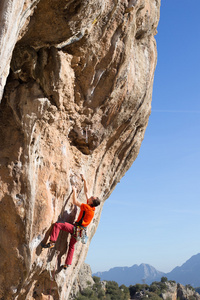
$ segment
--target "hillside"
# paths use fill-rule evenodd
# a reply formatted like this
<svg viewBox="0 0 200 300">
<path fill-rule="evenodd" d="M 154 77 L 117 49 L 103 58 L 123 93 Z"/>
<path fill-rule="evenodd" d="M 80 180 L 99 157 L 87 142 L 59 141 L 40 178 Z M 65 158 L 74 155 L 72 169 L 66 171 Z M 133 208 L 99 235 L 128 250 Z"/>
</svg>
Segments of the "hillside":
<svg viewBox="0 0 200 300">
<path fill-rule="evenodd" d="M 136 264 L 131 267 L 118 267 L 110 269 L 109 271 L 101 272 L 94 273 L 93 275 L 101 278 L 101 280 L 112 280 L 116 281 L 119 285 L 125 284 L 127 286 L 138 283 L 144 283 L 149 284 L 153 281 L 160 281 L 161 277 L 165 275 L 165 273 L 157 271 L 155 268 L 147 264 L 142 264 L 138 266 Z"/>
<path fill-rule="evenodd" d="M 160 282 L 153 282 L 151 285 L 143 284 L 130 285 L 129 288 L 124 285 L 119 286 L 115 281 L 100 281 L 99 277 L 93 276 L 94 284 L 89 286 L 81 291 L 75 300 L 86 300 L 90 299 L 95 300 L 125 300 L 136 299 L 143 300 L 147 298 L 153 300 L 168 300 L 166 299 L 177 300 L 175 299 L 184 300 L 188 299 L 193 300 L 200 300 L 200 296 L 194 289 L 194 288 L 188 285 L 184 286 L 174 281 L 168 281 L 166 277 L 162 277 Z"/>
<path fill-rule="evenodd" d="M 157 270 L 153 267 L 147 264 L 135 265 L 131 267 L 119 267 L 113 268 L 108 271 L 103 272 L 99 272 L 92 274 L 95 276 L 99 276 L 103 280 L 112 280 L 116 281 L 119 285 L 124 284 L 128 287 L 130 284 L 143 283 L 150 284 L 154 281 L 159 281 L 162 276 L 166 276 L 170 280 L 174 280 L 179 283 L 185 285 L 189 284 L 194 287 L 200 287 L 200 253 L 193 256 L 182 265 L 182 266 L 174 268 L 171 272 L 167 273 L 161 272 Z"/>
<path fill-rule="evenodd" d="M 174 268 L 172 271 L 166 274 L 167 278 L 170 279 L 177 281 L 184 285 L 189 284 L 193 286 L 194 287 L 199 287 L 200 285 L 200 253 L 198 254 L 193 256 L 185 262 L 182 266 Z"/>
</svg>

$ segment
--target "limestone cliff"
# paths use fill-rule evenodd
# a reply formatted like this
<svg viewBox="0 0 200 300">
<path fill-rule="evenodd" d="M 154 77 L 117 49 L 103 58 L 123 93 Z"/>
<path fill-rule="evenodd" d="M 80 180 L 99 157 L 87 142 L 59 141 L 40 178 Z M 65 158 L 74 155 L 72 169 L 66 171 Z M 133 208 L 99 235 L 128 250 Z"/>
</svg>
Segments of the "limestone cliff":
<svg viewBox="0 0 200 300">
<path fill-rule="evenodd" d="M 168 282 L 164 284 L 166 284 L 166 290 L 165 292 L 161 294 L 161 298 L 165 300 L 169 299 L 173 300 L 180 299 L 180 300 L 193 299 L 199 300 L 200 299 L 200 295 L 196 292 L 195 293 L 195 289 L 189 285 L 184 286 L 178 283 L 171 281 Z"/>
<path fill-rule="evenodd" d="M 151 109 L 152 88 L 157 56 L 156 45 L 154 37 L 159 18 L 160 0 L 154 0 L 22 0 L 0 0 L 0 56 L 1 60 L 0 71 L 0 197 L 0 299 L 67 299 L 82 264 L 86 256 L 89 244 L 98 224 L 103 203 L 96 211 L 95 217 L 88 229 L 89 241 L 87 245 L 77 244 L 73 264 L 67 272 L 59 270 L 66 253 L 68 236 L 63 232 L 57 244 L 58 256 L 54 250 L 41 250 L 41 241 L 47 238 L 52 223 L 61 220 L 73 222 L 78 212 L 72 204 L 71 193 L 71 181 L 77 184 L 79 200 L 84 201 L 82 183 L 79 174 L 83 173 L 88 183 L 90 192 L 105 201 L 136 158 L 144 135 Z"/>
</svg>

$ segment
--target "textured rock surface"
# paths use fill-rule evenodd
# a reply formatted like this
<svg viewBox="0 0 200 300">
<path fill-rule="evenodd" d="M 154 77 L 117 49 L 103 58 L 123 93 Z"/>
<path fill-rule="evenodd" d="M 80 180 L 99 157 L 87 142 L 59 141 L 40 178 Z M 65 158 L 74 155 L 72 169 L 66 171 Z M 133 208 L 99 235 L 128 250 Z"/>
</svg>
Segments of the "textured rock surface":
<svg viewBox="0 0 200 300">
<path fill-rule="evenodd" d="M 165 300 L 169 299 L 173 300 L 180 299 L 180 300 L 193 299 L 199 300 L 200 299 L 200 295 L 190 286 L 184 286 L 175 282 L 167 282 L 166 284 L 167 288 L 166 292 L 161 295 L 161 297 Z"/>
<path fill-rule="evenodd" d="M 92 277 L 92 272 L 90 266 L 87 264 L 83 263 L 81 267 L 73 285 L 73 287 L 71 291 L 70 298 L 68 299 L 74 299 L 75 295 L 80 291 L 82 292 L 85 289 L 89 287 L 90 288 L 93 286 L 94 282 L 93 278 Z"/>
<path fill-rule="evenodd" d="M 178 291 L 177 287 L 177 283 L 175 282 L 165 282 L 167 288 L 165 293 L 162 294 L 162 298 L 165 300 L 169 299 L 173 300 L 176 300 L 177 298 L 177 291 Z"/>
<path fill-rule="evenodd" d="M 108 0 L 104 1 L 100 0 L 31 0 L 24 1 L 10 0 L 2 0 L 0 4 L 0 56 L 1 60 L 0 73 L 0 94 L 2 98 L 0 108 L 0 253 L 0 296 L 4 299 L 47 299 L 48 295 L 52 299 L 67 299 L 87 253 L 88 245 L 77 244 L 72 267 L 65 273 L 59 267 L 65 258 L 68 236 L 62 232 L 57 244 L 58 255 L 52 250 L 41 250 L 40 242 L 47 236 L 52 223 L 59 219 L 73 222 L 78 212 L 72 204 L 70 181 L 76 181 L 79 199 L 84 199 L 80 173 L 84 174 L 89 186 L 90 194 L 95 194 L 105 201 L 137 156 L 150 115 L 153 79 L 157 56 L 154 36 L 158 22 L 160 1 L 156 0 Z M 102 206 L 96 210 L 95 217 L 88 231 L 90 241 L 95 232 L 101 213 Z M 54 273 L 55 269 L 55 280 L 51 280 Z"/>
</svg>

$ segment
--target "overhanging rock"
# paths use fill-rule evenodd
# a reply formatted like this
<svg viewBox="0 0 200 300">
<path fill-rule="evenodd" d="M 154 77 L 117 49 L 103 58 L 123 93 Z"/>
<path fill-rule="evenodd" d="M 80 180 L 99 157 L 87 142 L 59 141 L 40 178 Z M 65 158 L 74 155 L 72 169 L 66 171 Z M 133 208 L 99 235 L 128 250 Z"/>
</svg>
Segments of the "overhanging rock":
<svg viewBox="0 0 200 300">
<path fill-rule="evenodd" d="M 77 244 L 72 266 L 66 273 L 58 268 L 65 258 L 68 236 L 63 232 L 57 244 L 59 252 L 58 257 L 53 251 L 41 250 L 41 242 L 47 235 L 52 223 L 58 220 L 73 222 L 78 212 L 72 204 L 70 180 L 76 182 L 79 200 L 84 201 L 84 195 L 80 174 L 83 173 L 88 183 L 90 192 L 105 201 L 136 158 L 144 135 L 151 109 L 152 87 L 157 57 L 156 44 L 154 37 L 159 19 L 160 0 L 140 0 L 136 1 L 118 0 L 86 0 L 48 0 L 28 1 L 2 0 L 0 6 L 1 79 L 0 132 L 0 239 L 1 243 L 0 254 L 0 297 L 7 299 L 44 299 L 51 294 L 52 299 L 67 299 L 80 268 L 86 256 L 89 245 Z M 96 210 L 95 218 L 88 229 L 90 241 L 96 230 L 102 210 L 102 206 Z M 55 280 L 52 280 L 52 273 L 55 269 Z"/>
</svg>

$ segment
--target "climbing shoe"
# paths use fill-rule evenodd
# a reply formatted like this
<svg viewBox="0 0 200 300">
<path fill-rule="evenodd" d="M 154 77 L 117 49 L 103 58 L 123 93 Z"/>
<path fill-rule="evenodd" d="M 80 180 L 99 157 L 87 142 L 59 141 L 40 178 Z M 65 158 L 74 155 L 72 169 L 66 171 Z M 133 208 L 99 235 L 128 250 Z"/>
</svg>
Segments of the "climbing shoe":
<svg viewBox="0 0 200 300">
<path fill-rule="evenodd" d="M 64 271 L 65 270 L 71 265 L 66 264 L 64 265 L 63 266 Z"/>
<path fill-rule="evenodd" d="M 51 249 L 55 248 L 55 243 L 50 242 L 41 246 L 43 247 L 41 248 L 47 248 Z"/>
</svg>

